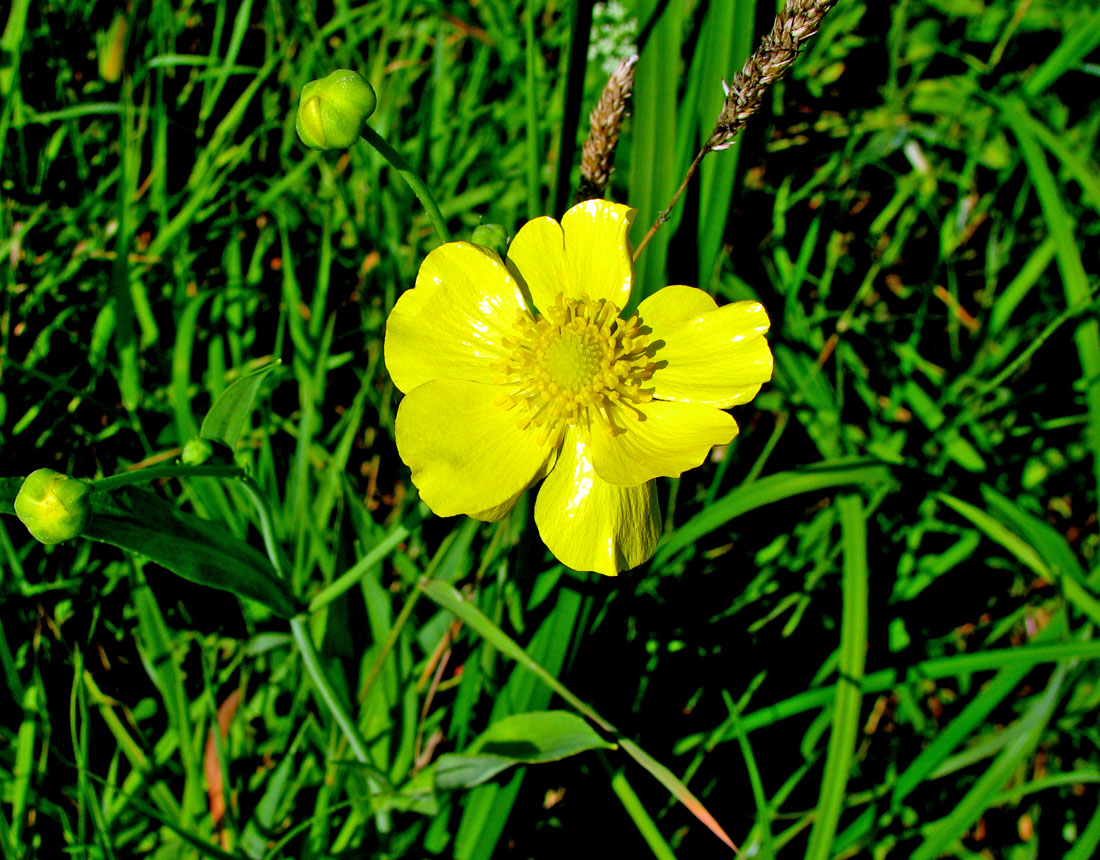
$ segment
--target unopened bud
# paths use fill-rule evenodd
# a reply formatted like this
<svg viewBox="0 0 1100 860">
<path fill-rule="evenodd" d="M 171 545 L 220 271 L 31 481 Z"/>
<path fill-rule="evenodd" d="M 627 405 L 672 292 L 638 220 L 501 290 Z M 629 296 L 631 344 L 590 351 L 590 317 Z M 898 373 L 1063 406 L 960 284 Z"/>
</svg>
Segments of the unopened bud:
<svg viewBox="0 0 1100 860">
<path fill-rule="evenodd" d="M 232 464 L 234 460 L 234 450 L 222 440 L 199 436 L 188 440 L 182 447 L 180 461 L 186 466 L 199 466 L 210 463 Z"/>
<path fill-rule="evenodd" d="M 324 78 L 307 83 L 303 89 L 296 118 L 296 129 L 300 138 L 310 148 L 320 150 L 349 148 L 358 141 L 365 121 L 374 112 L 377 101 L 374 90 L 362 75 L 352 70 L 336 70 Z"/>
<path fill-rule="evenodd" d="M 24 481 L 14 501 L 15 512 L 33 536 L 44 544 L 54 544 L 80 535 L 90 516 L 89 497 L 91 486 L 85 482 L 43 467 L 31 473 Z"/>
<path fill-rule="evenodd" d="M 494 251 L 503 258 L 506 254 L 508 245 L 508 235 L 505 229 L 500 224 L 480 224 L 474 229 L 471 238 L 472 242 L 488 248 Z"/>
<path fill-rule="evenodd" d="M 201 465 L 208 461 L 214 454 L 214 448 L 211 440 L 200 437 L 194 437 L 186 442 L 182 448 L 181 459 L 183 464 L 191 466 Z"/>
</svg>

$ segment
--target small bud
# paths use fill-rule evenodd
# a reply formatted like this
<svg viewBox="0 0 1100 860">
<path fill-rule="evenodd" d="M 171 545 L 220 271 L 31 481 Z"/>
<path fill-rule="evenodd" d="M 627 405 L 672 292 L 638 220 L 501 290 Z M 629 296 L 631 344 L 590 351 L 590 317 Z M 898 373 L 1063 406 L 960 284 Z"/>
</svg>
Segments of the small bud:
<svg viewBox="0 0 1100 860">
<path fill-rule="evenodd" d="M 505 229 L 500 224 L 480 224 L 474 229 L 471 238 L 472 242 L 488 248 L 502 257 L 506 255 L 508 244 L 508 235 Z"/>
<path fill-rule="evenodd" d="M 377 100 L 374 90 L 362 75 L 352 70 L 336 70 L 324 78 L 307 83 L 302 91 L 296 119 L 296 129 L 301 140 L 310 148 L 320 150 L 349 148 L 358 141 L 365 121 L 374 112 Z"/>
<path fill-rule="evenodd" d="M 199 437 L 196 437 L 189 440 L 184 444 L 181 455 L 181 460 L 184 465 L 195 466 L 201 465 L 210 459 L 213 455 L 214 451 L 214 447 L 211 440 Z"/>
<path fill-rule="evenodd" d="M 90 485 L 85 482 L 43 467 L 31 473 L 24 481 L 14 501 L 15 512 L 34 537 L 44 544 L 53 544 L 78 536 L 86 524 L 90 514 L 88 495 L 91 490 Z"/>
</svg>

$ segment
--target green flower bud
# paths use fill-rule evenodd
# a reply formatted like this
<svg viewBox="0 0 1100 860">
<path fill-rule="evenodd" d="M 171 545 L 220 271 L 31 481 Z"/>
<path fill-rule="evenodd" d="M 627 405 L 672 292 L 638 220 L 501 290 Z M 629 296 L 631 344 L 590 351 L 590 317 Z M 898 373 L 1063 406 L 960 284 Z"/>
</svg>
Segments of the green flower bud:
<svg viewBox="0 0 1100 860">
<path fill-rule="evenodd" d="M 181 454 L 181 460 L 183 464 L 191 466 L 201 465 L 213 457 L 214 447 L 211 440 L 195 436 L 184 444 Z"/>
<path fill-rule="evenodd" d="M 302 141 L 310 148 L 320 150 L 349 148 L 358 141 L 365 121 L 374 112 L 377 100 L 374 90 L 362 75 L 352 70 L 336 70 L 324 78 L 307 83 L 303 89 L 296 118 L 296 130 Z"/>
<path fill-rule="evenodd" d="M 14 501 L 15 512 L 34 537 L 44 544 L 53 544 L 78 536 L 86 524 L 90 514 L 89 495 L 91 487 L 85 482 L 43 467 L 31 473 L 24 481 Z"/>
<path fill-rule="evenodd" d="M 507 254 L 508 240 L 508 235 L 505 229 L 500 224 L 480 224 L 474 229 L 471 238 L 472 242 L 488 248 L 494 251 L 503 258 Z"/>
</svg>

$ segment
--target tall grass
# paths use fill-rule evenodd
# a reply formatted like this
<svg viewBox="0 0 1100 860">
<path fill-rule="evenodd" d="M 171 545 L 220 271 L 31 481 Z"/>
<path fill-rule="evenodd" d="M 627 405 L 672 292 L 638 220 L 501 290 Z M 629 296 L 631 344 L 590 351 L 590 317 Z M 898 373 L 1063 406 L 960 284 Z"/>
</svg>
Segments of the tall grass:
<svg viewBox="0 0 1100 860">
<path fill-rule="evenodd" d="M 314 4 L 149 1 L 124 12 L 109 2 L 14 2 L 0 12 L 0 447 L 4 514 L 20 477 L 41 466 L 96 479 L 173 465 L 206 420 L 222 421 L 249 481 L 211 471 L 119 489 L 116 503 L 161 525 L 167 541 L 137 553 L 94 539 L 43 547 L 12 517 L 0 517 L 0 849 L 10 858 L 544 857 L 573 852 L 692 857 L 723 853 L 722 830 L 748 855 L 771 857 L 1093 857 L 1100 842 L 1097 683 L 1100 330 L 1097 324 L 1097 14 L 1092 3 L 841 2 L 732 150 L 713 153 L 636 264 L 643 295 L 670 283 L 697 284 L 723 301 L 759 298 L 772 316 L 776 379 L 736 415 L 743 432 L 704 467 L 660 487 L 665 531 L 653 561 L 616 581 L 563 569 L 533 537 L 526 505 L 498 524 L 433 519 L 419 502 L 392 440 L 396 397 L 380 356 L 385 317 L 438 237 L 407 184 L 372 147 L 313 154 L 293 134 L 301 86 L 337 67 L 359 69 L 380 94 L 373 125 L 434 191 L 452 235 L 465 239 L 481 222 L 517 226 L 571 197 L 586 115 L 607 78 L 600 62 L 639 49 L 634 99 L 608 196 L 637 207 L 640 240 L 712 130 L 728 81 L 769 26 L 774 9 L 748 0 L 598 5 L 590 22 L 571 4 L 386 2 Z M 209 583 L 233 546 L 236 570 L 279 562 L 292 606 L 258 588 L 251 600 L 170 574 L 160 564 L 187 538 L 192 577 Z M 512 731 L 531 745 L 492 775 L 475 753 Z M 552 739 L 574 755 L 546 762 Z M 553 726 L 517 715 L 555 710 Z"/>
</svg>

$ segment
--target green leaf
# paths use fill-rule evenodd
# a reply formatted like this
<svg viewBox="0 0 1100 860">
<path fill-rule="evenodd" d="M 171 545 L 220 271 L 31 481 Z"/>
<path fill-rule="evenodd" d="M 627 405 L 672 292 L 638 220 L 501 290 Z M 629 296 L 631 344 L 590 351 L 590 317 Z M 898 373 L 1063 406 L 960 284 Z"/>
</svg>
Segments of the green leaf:
<svg viewBox="0 0 1100 860">
<path fill-rule="evenodd" d="M 438 761 L 435 770 L 435 783 L 438 790 L 468 788 L 482 784 L 513 765 L 517 764 L 516 760 L 500 756 L 484 755 L 443 754 Z"/>
<path fill-rule="evenodd" d="M 689 520 L 662 541 L 650 565 L 651 569 L 657 570 L 675 554 L 739 516 L 768 504 L 801 494 L 854 484 L 864 487 L 885 482 L 891 478 L 889 465 L 869 461 L 845 460 L 828 460 L 802 470 L 777 473 L 761 479 L 741 485 Z"/>
<path fill-rule="evenodd" d="M 566 711 L 541 711 L 512 715 L 499 720 L 471 744 L 470 751 L 502 756 L 525 762 L 539 762 L 554 761 L 594 748 L 614 748 L 614 744 L 606 741 L 581 717 Z"/>
<path fill-rule="evenodd" d="M 678 800 L 725 844 L 734 849 L 734 844 L 714 817 L 680 780 L 666 767 L 657 761 L 576 696 L 476 607 L 462 597 L 456 589 L 448 583 L 437 579 L 423 579 L 419 585 L 423 593 L 440 606 L 449 611 L 503 654 L 524 667 L 569 704 L 606 732 L 613 735 L 621 748 L 661 783 Z"/>
<path fill-rule="evenodd" d="M 938 498 L 957 512 L 968 519 L 988 536 L 1007 550 L 1038 576 L 1059 583 L 1066 600 L 1095 623 L 1100 623 L 1100 600 L 1092 592 L 1088 583 L 1078 580 L 1083 572 L 1066 544 L 1060 545 L 1051 539 L 1052 529 L 1040 527 L 1035 521 L 989 488 L 983 486 L 983 492 L 993 509 L 1009 521 L 1011 527 L 995 517 L 968 503 L 944 493 L 937 494 Z M 1017 530 L 1025 534 L 1022 538 Z"/>
<path fill-rule="evenodd" d="M 949 814 L 924 828 L 924 840 L 911 856 L 913 860 L 931 860 L 942 855 L 953 841 L 961 837 L 966 831 L 997 800 L 997 795 L 1029 756 L 1034 752 L 1040 741 L 1060 696 L 1067 671 L 1067 664 L 1062 664 L 1056 670 L 1045 692 L 1034 699 L 1022 718 L 1004 731 L 1012 733 L 1011 738 L 993 762 L 954 806 Z"/>
<path fill-rule="evenodd" d="M 285 585 L 277 579 L 266 557 L 257 550 L 214 523 L 180 511 L 154 494 L 131 486 L 125 486 L 108 493 L 96 492 L 92 497 L 92 516 L 81 535 L 139 553 L 182 577 L 198 584 L 229 592 L 259 602 L 280 617 L 291 618 L 299 611 Z"/>
<path fill-rule="evenodd" d="M 511 715 L 499 720 L 471 744 L 466 753 L 441 755 L 436 767 L 436 787 L 441 788 L 463 788 L 481 784 L 512 765 L 556 761 L 595 748 L 614 748 L 614 744 L 607 742 L 580 717 L 567 711 L 542 711 Z"/>
<path fill-rule="evenodd" d="M 200 434 L 203 438 L 224 441 L 231 449 L 235 447 L 252 412 L 255 399 L 264 378 L 282 362 L 276 360 L 236 380 L 228 386 L 216 400 L 201 425 Z"/>
<path fill-rule="evenodd" d="M 376 808 L 383 810 L 389 810 L 413 812 L 433 817 L 439 813 L 439 804 L 432 782 L 432 769 L 428 769 L 418 771 L 396 792 L 381 791 L 372 801 Z"/>
</svg>

